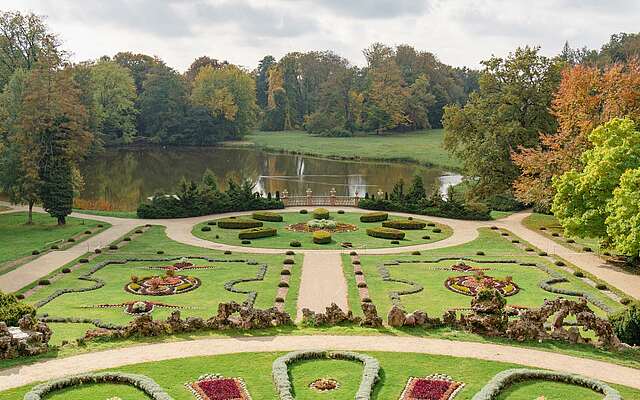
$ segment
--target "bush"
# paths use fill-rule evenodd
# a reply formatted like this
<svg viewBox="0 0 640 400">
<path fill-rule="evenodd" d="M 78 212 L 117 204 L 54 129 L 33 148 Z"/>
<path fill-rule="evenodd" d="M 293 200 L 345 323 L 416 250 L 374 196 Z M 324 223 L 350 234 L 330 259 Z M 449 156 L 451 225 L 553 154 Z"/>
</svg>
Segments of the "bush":
<svg viewBox="0 0 640 400">
<path fill-rule="evenodd" d="M 80 263 L 87 263 L 90 261 L 86 258 L 81 258 L 77 261 Z"/>
<path fill-rule="evenodd" d="M 263 226 L 263 222 L 253 220 L 236 218 L 226 218 L 218 220 L 218 227 L 224 229 L 245 229 L 261 227 Z"/>
<path fill-rule="evenodd" d="M 89 230 L 86 230 L 84 233 L 88 235 L 93 233 Z"/>
<path fill-rule="evenodd" d="M 477 250 L 476 255 L 483 256 L 485 255 L 485 252 L 483 251 L 478 251 Z"/>
<path fill-rule="evenodd" d="M 303 209 L 298 212 L 301 214 L 306 214 L 309 212 L 305 209 Z"/>
<path fill-rule="evenodd" d="M 359 260 L 354 260 L 353 259 L 352 264 L 356 265 L 360 265 L 361 263 L 361 261 Z"/>
<path fill-rule="evenodd" d="M 209 221 L 208 220 L 207 225 L 212 226 L 218 225 L 217 224 L 217 222 L 215 221 Z"/>
<path fill-rule="evenodd" d="M 332 239 L 331 235 L 328 231 L 317 231 L 313 232 L 313 242 L 317 244 L 326 244 L 331 243 Z"/>
<path fill-rule="evenodd" d="M 102 252 L 102 250 L 98 248 L 97 247 L 94 251 L 95 254 L 101 254 Z"/>
<path fill-rule="evenodd" d="M 289 245 L 291 246 L 289 247 L 300 247 L 302 246 L 301 242 L 297 240 L 292 240 L 294 241 L 291 241 Z"/>
<path fill-rule="evenodd" d="M 392 244 L 399 244 L 401 243 L 397 240 L 393 240 L 389 242 Z"/>
<path fill-rule="evenodd" d="M 19 302 L 16 296 L 12 294 L 5 294 L 0 291 L 0 321 L 4 321 L 9 326 L 17 326 L 19 319 L 26 315 L 35 316 L 35 308 L 26 303 Z"/>
<path fill-rule="evenodd" d="M 608 289 L 607 285 L 602 283 L 599 283 L 595 285 L 596 289 L 601 290 L 608 290 Z"/>
<path fill-rule="evenodd" d="M 284 288 L 288 288 L 289 286 L 290 285 L 286 282 L 283 281 L 279 282 L 278 287 Z"/>
<path fill-rule="evenodd" d="M 274 222 L 282 222 L 283 220 L 283 216 L 279 214 L 273 212 L 263 211 L 253 212 L 252 217 L 253 219 L 261 221 Z"/>
<path fill-rule="evenodd" d="M 241 244 L 246 245 L 252 244 L 251 243 L 251 241 L 249 240 L 245 240 L 247 239 L 243 240 L 242 239 Z"/>
<path fill-rule="evenodd" d="M 422 239 L 425 240 L 429 240 L 432 238 L 428 235 L 424 235 L 426 236 L 422 236 Z"/>
<path fill-rule="evenodd" d="M 539 228 L 539 230 L 544 231 L 547 229 L 546 227 L 542 226 Z"/>
<path fill-rule="evenodd" d="M 157 254 L 160 255 L 164 254 L 164 251 L 163 250 L 159 250 L 158 249 Z"/>
<path fill-rule="evenodd" d="M 284 253 L 287 255 L 295 255 L 295 252 L 291 250 L 289 250 Z"/>
<path fill-rule="evenodd" d="M 625 297 L 620 300 L 620 302 L 621 304 L 626 305 L 630 304 L 633 301 L 630 298 L 626 297 Z"/>
<path fill-rule="evenodd" d="M 136 229 L 134 233 L 138 234 L 142 234 L 144 232 L 140 229 Z"/>
<path fill-rule="evenodd" d="M 55 250 L 59 250 L 60 247 L 58 245 L 54 245 L 50 247 L 52 248 L 50 249 Z"/>
<path fill-rule="evenodd" d="M 519 243 L 521 242 L 517 239 L 512 239 L 512 240 L 511 242 L 515 244 Z"/>
<path fill-rule="evenodd" d="M 585 252 L 592 252 L 592 249 L 590 247 L 586 247 L 586 246 L 581 249 Z"/>
<path fill-rule="evenodd" d="M 66 242 L 73 243 L 76 241 L 75 238 L 70 238 L 67 240 L 68 241 Z"/>
<path fill-rule="evenodd" d="M 440 233 L 443 231 L 439 228 L 435 228 L 431 231 L 434 233 Z"/>
<path fill-rule="evenodd" d="M 364 282 L 361 282 L 357 284 L 358 288 L 366 288 L 367 286 L 368 285 Z"/>
<path fill-rule="evenodd" d="M 527 247 L 526 249 L 525 247 L 525 251 L 529 252 L 533 252 L 534 250 L 534 249 L 530 247 Z"/>
<path fill-rule="evenodd" d="M 284 303 L 285 299 L 284 301 L 284 298 L 280 297 L 276 297 L 275 300 L 275 302 L 280 303 Z"/>
<path fill-rule="evenodd" d="M 503 232 L 502 231 L 501 236 L 506 236 L 504 237 L 509 236 L 509 233 L 507 232 Z"/>
<path fill-rule="evenodd" d="M 552 235 L 554 237 L 559 237 L 560 235 L 559 233 L 555 232 L 553 232 Z"/>
<path fill-rule="evenodd" d="M 117 250 L 118 248 L 118 246 L 114 244 L 113 244 L 109 246 L 109 249 L 112 250 Z"/>
<path fill-rule="evenodd" d="M 609 316 L 609 320 L 613 327 L 616 336 L 622 341 L 630 345 L 640 345 L 640 303 L 636 302 L 632 302 L 627 308 Z"/>
<path fill-rule="evenodd" d="M 41 252 L 37 250 L 33 250 L 31 254 L 34 255 L 39 255 L 40 253 Z"/>
<path fill-rule="evenodd" d="M 71 270 L 70 269 L 65 267 L 65 268 L 62 269 L 61 272 L 66 274 L 71 272 Z"/>
<path fill-rule="evenodd" d="M 357 256 L 357 252 L 356 251 L 352 251 L 348 254 L 350 254 L 350 256 Z"/>
<path fill-rule="evenodd" d="M 540 256 L 548 256 L 548 253 L 544 251 L 541 251 L 537 254 Z"/>
<path fill-rule="evenodd" d="M 414 220 L 402 219 L 403 220 L 398 220 L 384 221 L 382 224 L 383 227 L 404 230 L 418 230 L 422 229 L 426 227 L 426 222 Z"/>
<path fill-rule="evenodd" d="M 314 210 L 313 210 L 312 214 L 313 214 L 314 219 L 329 219 L 330 215 L 329 211 L 326 209 L 322 208 L 318 208 Z"/>
<path fill-rule="evenodd" d="M 575 240 L 573 239 L 568 239 L 567 238 L 566 243 L 575 243 Z"/>
<path fill-rule="evenodd" d="M 493 230 L 497 230 L 500 229 L 496 226 L 491 226 L 490 229 Z"/>
<path fill-rule="evenodd" d="M 412 251 L 412 253 L 410 254 L 415 255 L 421 255 L 421 252 L 419 251 Z"/>
<path fill-rule="evenodd" d="M 292 273 L 287 269 L 282 269 L 280 273 L 280 275 L 289 275 Z"/>
<path fill-rule="evenodd" d="M 575 276 L 579 278 L 580 278 L 584 277 L 584 273 L 581 271 L 576 271 L 572 274 Z"/>
<path fill-rule="evenodd" d="M 131 239 L 130 237 L 127 237 L 123 238 L 123 242 L 124 241 L 128 242 L 132 240 Z"/>
<path fill-rule="evenodd" d="M 283 261 L 283 264 L 290 265 L 295 264 L 295 263 L 294 259 L 288 258 Z"/>
<path fill-rule="evenodd" d="M 238 237 L 240 239 L 253 239 L 269 237 L 276 236 L 277 234 L 277 229 L 275 228 L 257 227 L 259 228 L 252 228 L 243 230 L 239 232 Z"/>
<path fill-rule="evenodd" d="M 97 226 L 98 228 L 102 228 L 105 226 L 102 224 L 98 224 Z"/>
<path fill-rule="evenodd" d="M 51 284 L 50 280 L 46 279 L 42 279 L 38 281 L 38 285 L 44 286 L 49 285 Z"/>
<path fill-rule="evenodd" d="M 360 222 L 366 223 L 387 221 L 388 217 L 388 213 L 384 212 L 372 212 L 370 213 L 364 214 L 360 216 Z"/>
<path fill-rule="evenodd" d="M 555 261 L 555 265 L 558 266 L 564 266 L 566 265 L 563 261 L 557 260 L 559 261 Z"/>
<path fill-rule="evenodd" d="M 405 232 L 397 229 L 384 227 L 378 227 L 374 228 L 367 228 L 366 232 L 368 236 L 385 239 L 402 240 L 405 236 Z"/>
<path fill-rule="evenodd" d="M 210 226 L 203 226 L 201 229 L 202 232 L 210 232 L 212 230 Z"/>
<path fill-rule="evenodd" d="M 225 250 L 224 253 L 226 255 L 230 255 L 233 253 L 229 250 Z"/>
<path fill-rule="evenodd" d="M 345 214 L 345 211 L 343 210 L 338 210 L 337 213 L 340 214 Z"/>
</svg>

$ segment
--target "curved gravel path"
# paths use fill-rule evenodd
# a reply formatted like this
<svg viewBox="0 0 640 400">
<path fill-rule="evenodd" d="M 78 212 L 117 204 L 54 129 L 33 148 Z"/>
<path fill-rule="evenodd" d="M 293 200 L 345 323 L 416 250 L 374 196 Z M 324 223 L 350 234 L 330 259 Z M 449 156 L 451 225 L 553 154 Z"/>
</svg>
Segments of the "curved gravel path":
<svg viewBox="0 0 640 400">
<path fill-rule="evenodd" d="M 335 350 L 406 352 L 463 357 L 519 364 L 526 366 L 580 374 L 611 383 L 623 385 L 640 390 L 640 371 L 635 369 L 605 362 L 542 351 L 494 344 L 466 342 L 424 338 L 384 336 L 320 336 L 285 336 L 214 338 L 180 342 L 161 343 L 116 349 L 39 362 L 34 364 L 0 370 L 0 391 L 6 390 L 41 381 L 69 375 L 134 364 L 195 356 L 206 356 L 237 353 L 328 349 Z"/>
</svg>

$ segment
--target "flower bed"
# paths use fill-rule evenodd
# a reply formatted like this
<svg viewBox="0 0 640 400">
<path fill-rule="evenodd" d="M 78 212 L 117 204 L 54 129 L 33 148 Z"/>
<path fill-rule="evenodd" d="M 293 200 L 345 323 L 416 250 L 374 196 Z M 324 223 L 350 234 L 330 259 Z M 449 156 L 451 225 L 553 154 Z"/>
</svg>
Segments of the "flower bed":
<svg viewBox="0 0 640 400">
<path fill-rule="evenodd" d="M 279 214 L 273 212 L 265 211 L 258 211 L 260 212 L 255 212 L 252 214 L 252 218 L 256 220 L 262 221 L 273 222 L 282 222 L 283 220 L 283 216 Z"/>
<path fill-rule="evenodd" d="M 315 219 L 310 221 L 289 225 L 287 226 L 287 230 L 298 232 L 312 232 L 322 230 L 339 233 L 346 232 L 350 232 L 358 230 L 358 227 L 356 225 L 334 221 L 335 220 L 321 220 Z"/>
<path fill-rule="evenodd" d="M 454 381 L 447 375 L 431 375 L 424 378 L 420 378 L 410 377 L 405 387 L 399 400 L 448 400 L 453 399 L 460 390 L 464 387 L 464 383 L 460 382 Z"/>
<path fill-rule="evenodd" d="M 388 219 L 388 213 L 384 212 L 372 212 L 360 216 L 360 221 L 364 223 L 380 222 L 385 221 Z"/>
<path fill-rule="evenodd" d="M 398 240 L 402 240 L 405 236 L 405 232 L 397 229 L 392 228 L 380 227 L 374 228 L 368 228 L 366 231 L 367 235 L 373 237 L 385 239 Z"/>
<path fill-rule="evenodd" d="M 341 386 L 335 379 L 327 378 L 321 378 L 315 380 L 309 384 L 309 387 L 314 390 L 323 393 L 331 391 L 336 390 Z"/>
<path fill-rule="evenodd" d="M 130 293 L 140 295 L 164 296 L 184 293 L 195 289 L 200 286 L 201 282 L 198 278 L 192 276 L 177 275 L 173 276 L 154 276 L 141 278 L 136 282 L 130 282 L 125 286 L 125 290 Z"/>
<path fill-rule="evenodd" d="M 225 378 L 219 375 L 202 375 L 197 381 L 185 384 L 198 400 L 252 400 L 242 379 L 238 378 Z"/>
<path fill-rule="evenodd" d="M 258 228 L 253 228 L 242 230 L 238 235 L 239 239 L 255 239 L 276 236 L 277 234 L 277 228 L 257 227 Z"/>
<path fill-rule="evenodd" d="M 246 229 L 259 227 L 263 226 L 263 223 L 259 221 L 246 219 L 234 218 L 225 218 L 217 221 L 218 227 L 222 229 Z"/>
<path fill-rule="evenodd" d="M 427 223 L 422 221 L 417 220 L 403 219 L 398 220 L 384 221 L 382 224 L 383 227 L 404 230 L 419 230 L 424 229 L 427 225 Z"/>
<path fill-rule="evenodd" d="M 499 279 L 484 275 L 465 275 L 463 276 L 449 277 L 445 282 L 445 287 L 454 292 L 457 293 L 469 296 L 475 296 L 482 287 L 485 286 L 491 287 L 499 291 L 504 296 L 512 296 L 519 292 L 519 288 L 513 281 Z"/>
</svg>

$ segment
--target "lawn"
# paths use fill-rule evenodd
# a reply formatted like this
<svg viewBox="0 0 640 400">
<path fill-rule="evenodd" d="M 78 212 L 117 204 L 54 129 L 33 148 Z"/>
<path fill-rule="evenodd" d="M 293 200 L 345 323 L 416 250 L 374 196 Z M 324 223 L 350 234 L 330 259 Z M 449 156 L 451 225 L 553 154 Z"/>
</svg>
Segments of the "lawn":
<svg viewBox="0 0 640 400">
<path fill-rule="evenodd" d="M 531 266 L 523 266 L 518 263 L 538 263 L 565 277 L 569 282 L 557 285 L 565 289 L 573 289 L 592 294 L 614 310 L 622 308 L 620 304 L 603 295 L 596 289 L 531 252 L 526 252 L 514 246 L 495 232 L 488 229 L 482 229 L 479 237 L 474 241 L 460 246 L 424 252 L 420 255 L 410 255 L 360 256 L 361 264 L 372 301 L 377 307 L 380 314 L 386 316 L 392 304 L 389 294 L 393 291 L 408 290 L 411 286 L 406 284 L 382 280 L 380 268 L 382 264 L 397 261 L 413 261 L 409 263 L 386 266 L 392 278 L 414 282 L 425 289 L 417 293 L 401 296 L 401 303 L 408 312 L 419 309 L 426 311 L 431 317 L 440 317 L 447 309 L 469 307 L 472 297 L 452 292 L 443 285 L 447 277 L 466 275 L 473 273 L 446 270 L 458 261 L 452 260 L 435 262 L 412 262 L 415 261 L 435 261 L 442 257 L 468 257 L 478 261 L 466 261 L 469 266 L 487 268 L 486 275 L 502 279 L 509 275 L 520 288 L 519 292 L 506 298 L 507 304 L 531 307 L 538 307 L 546 300 L 560 296 L 546 291 L 538 286 L 540 282 L 551 278 L 546 272 Z M 353 272 L 349 273 L 351 264 L 349 255 L 344 255 L 345 274 L 349 287 L 349 302 L 355 313 L 360 314 L 358 293 Z M 502 263 L 483 264 L 482 260 L 503 261 Z M 592 305 L 592 309 L 604 317 L 604 312 Z M 478 250 L 484 251 L 484 256 L 475 255 Z M 517 264 L 506 262 L 514 260 Z"/>
<path fill-rule="evenodd" d="M 263 227 L 273 227 L 277 229 L 277 236 L 250 240 L 251 244 L 243 244 L 238 237 L 239 229 L 220 229 L 217 224 L 211 226 L 204 222 L 194 227 L 193 234 L 198 237 L 215 242 L 240 246 L 266 248 L 290 248 L 290 242 L 294 240 L 300 241 L 303 249 L 342 249 L 339 243 L 346 242 L 352 243 L 354 249 L 407 246 L 435 242 L 451 236 L 452 230 L 447 226 L 438 224 L 432 227 L 428 226 L 421 230 L 405 230 L 406 235 L 404 239 L 399 241 L 399 244 L 392 244 L 391 240 L 371 237 L 366 234 L 366 229 L 381 226 L 381 222 L 371 223 L 362 223 L 359 219 L 362 214 L 358 213 L 347 213 L 343 214 L 331 213 L 331 219 L 339 222 L 351 224 L 359 227 L 355 231 L 332 234 L 332 242 L 327 244 L 314 244 L 312 238 L 312 234 L 308 232 L 297 232 L 286 229 L 290 224 L 305 223 L 314 217 L 310 214 L 303 214 L 288 212 L 283 212 L 284 222 L 263 222 Z M 205 232 L 201 231 L 204 226 L 209 226 L 212 231 Z M 442 231 L 438 233 L 433 232 L 433 228 L 438 228 Z M 401 218 L 390 215 L 389 220 Z M 422 238 L 429 235 L 429 239 Z M 423 221 L 429 223 L 428 219 Z"/>
<path fill-rule="evenodd" d="M 236 284 L 237 289 L 257 292 L 256 307 L 264 309 L 273 306 L 280 278 L 280 272 L 285 255 L 227 254 L 217 251 L 191 247 L 175 243 L 175 247 L 161 246 L 165 254 L 157 255 L 158 244 L 167 240 L 162 227 L 154 227 L 121 249 L 103 254 L 51 283 L 51 285 L 43 287 L 27 298 L 27 302 L 34 304 L 62 288 L 81 288 L 90 287 L 95 283 L 77 279 L 99 262 L 130 258 L 144 258 L 155 259 L 178 256 L 204 256 L 221 261 L 189 260 L 198 266 L 212 266 L 212 269 L 192 269 L 176 273 L 198 278 L 202 282 L 199 287 L 186 293 L 163 296 L 148 296 L 129 293 L 123 289 L 131 280 L 132 275 L 140 277 L 164 275 L 163 270 L 151 270 L 147 267 L 171 266 L 171 262 L 156 261 L 146 262 L 139 261 L 106 266 L 90 276 L 103 280 L 106 284 L 98 289 L 84 292 L 63 294 L 38 309 L 39 315 L 47 314 L 51 317 L 79 317 L 99 320 L 117 324 L 127 324 L 133 317 L 125 313 L 123 307 L 105 308 L 94 307 L 103 304 L 119 304 L 129 301 L 147 300 L 181 307 L 182 318 L 192 316 L 208 318 L 216 314 L 218 303 L 232 301 L 240 303 L 248 299 L 246 294 L 228 292 L 223 285 L 230 280 L 256 278 L 261 263 L 267 264 L 267 271 L 263 280 Z M 302 255 L 291 256 L 295 261 L 285 308 L 291 315 L 295 314 L 300 275 L 298 271 L 302 263 Z M 72 324 L 54 336 L 54 342 L 76 339 L 88 327 Z M 173 312 L 172 308 L 156 307 L 151 315 L 156 319 L 164 319 Z"/>
<path fill-rule="evenodd" d="M 600 247 L 599 239 L 595 238 L 583 238 L 567 236 L 564 235 L 564 230 L 556 218 L 552 215 L 533 213 L 523 220 L 523 224 L 530 229 L 534 230 L 561 244 L 574 250 L 580 250 L 584 247 L 588 247 L 597 252 L 610 251 L 610 249 L 604 249 Z M 576 243 L 567 243 L 567 239 L 573 239 Z M 555 237 L 551 235 L 555 233 L 561 236 Z M 547 228 L 541 231 L 541 227 Z"/>
<path fill-rule="evenodd" d="M 276 358 L 285 353 L 246 353 L 218 356 L 185 358 L 152 363 L 143 363 L 120 367 L 117 371 L 147 375 L 154 380 L 176 400 L 190 400 L 194 398 L 184 384 L 195 381 L 203 374 L 219 373 L 226 377 L 241 377 L 245 382 L 248 390 L 254 400 L 272 400 L 277 398 L 271 376 L 271 365 Z M 381 380 L 375 385 L 372 400 L 398 399 L 409 377 L 422 377 L 433 374 L 446 374 L 465 384 L 455 400 L 469 400 L 497 373 L 507 369 L 520 367 L 513 364 L 443 356 L 408 353 L 362 352 L 378 359 L 381 367 Z M 290 377 L 297 398 L 308 400 L 322 399 L 343 400 L 353 399 L 361 378 L 362 366 L 357 362 L 337 360 L 307 360 L 290 365 Z M 501 400 L 529 400 L 543 396 L 549 400 L 573 399 L 590 400 L 600 400 L 603 396 L 588 389 L 562 384 L 535 381 L 518 383 L 500 397 Z M 63 400 L 105 399 L 115 396 L 130 400 L 147 399 L 144 395 L 128 386 L 110 385 L 87 385 L 62 391 L 47 397 L 47 400 Z M 341 386 L 335 392 L 315 393 L 307 386 L 316 379 L 328 377 L 337 380 Z M 31 386 L 1 392 L 1 398 L 8 400 L 20 400 Z M 625 399 L 639 398 L 640 391 L 612 384 Z"/>
<path fill-rule="evenodd" d="M 88 230 L 95 234 L 98 230 L 104 229 L 110 225 L 99 221 L 69 217 L 65 226 L 57 226 L 57 219 L 51 217 L 47 214 L 39 213 L 33 213 L 33 225 L 26 225 L 27 212 L 18 212 L 0 215 L 0 255 L 0 273 L 4 273 L 15 267 L 14 262 L 31 255 L 34 249 L 41 253 L 50 249 L 53 244 L 62 247 L 72 244 L 66 241 L 70 238 L 74 238 L 75 244 L 87 238 L 91 235 L 83 233 Z M 103 229 L 97 226 L 103 224 Z"/>
<path fill-rule="evenodd" d="M 369 134 L 362 136 L 343 138 L 336 138 L 313 136 L 301 131 L 269 132 L 255 132 L 245 137 L 246 141 L 253 142 L 256 147 L 264 150 L 304 154 L 325 157 L 344 159 L 365 160 L 407 161 L 454 170 L 460 169 L 461 165 L 459 161 L 452 157 L 442 147 L 444 135 L 443 128 L 405 133 L 390 133 L 382 135 Z"/>
</svg>

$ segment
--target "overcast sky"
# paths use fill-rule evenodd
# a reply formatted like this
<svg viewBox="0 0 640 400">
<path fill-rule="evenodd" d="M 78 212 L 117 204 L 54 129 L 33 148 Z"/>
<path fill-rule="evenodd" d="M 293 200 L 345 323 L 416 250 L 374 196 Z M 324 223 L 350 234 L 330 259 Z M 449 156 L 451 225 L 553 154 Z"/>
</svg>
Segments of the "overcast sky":
<svg viewBox="0 0 640 400">
<path fill-rule="evenodd" d="M 598 48 L 614 33 L 640 31 L 640 0 L 319 0 L 0 0 L 0 8 L 34 12 L 48 17 L 47 23 L 63 40 L 65 49 L 73 52 L 73 61 L 88 60 L 126 50 L 159 56 L 178 71 L 184 71 L 195 57 L 204 55 L 252 68 L 267 53 L 278 58 L 290 51 L 324 50 L 331 49 L 358 65 L 364 64 L 362 49 L 377 41 L 392 45 L 407 44 L 435 53 L 443 62 L 457 66 L 478 67 L 480 61 L 494 55 L 502 56 L 522 45 L 540 45 L 544 54 L 557 54 L 566 40 L 574 47 Z"/>
</svg>

